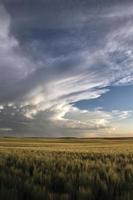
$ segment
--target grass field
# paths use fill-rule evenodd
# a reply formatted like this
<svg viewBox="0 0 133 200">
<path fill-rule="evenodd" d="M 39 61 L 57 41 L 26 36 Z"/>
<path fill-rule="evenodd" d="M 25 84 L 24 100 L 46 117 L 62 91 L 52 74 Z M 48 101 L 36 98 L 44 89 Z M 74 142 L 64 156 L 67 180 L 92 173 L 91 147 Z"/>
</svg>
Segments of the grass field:
<svg viewBox="0 0 133 200">
<path fill-rule="evenodd" d="M 76 200 L 133 200 L 133 139 L 65 139 L 53 139 L 31 138 L 0 138 L 0 199 L 4 200 Z"/>
</svg>

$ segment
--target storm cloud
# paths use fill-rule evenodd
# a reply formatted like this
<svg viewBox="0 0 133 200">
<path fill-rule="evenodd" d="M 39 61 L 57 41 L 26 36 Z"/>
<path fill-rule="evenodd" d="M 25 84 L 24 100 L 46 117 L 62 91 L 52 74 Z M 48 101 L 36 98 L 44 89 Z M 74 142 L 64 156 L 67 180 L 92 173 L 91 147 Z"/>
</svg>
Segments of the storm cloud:
<svg viewBox="0 0 133 200">
<path fill-rule="evenodd" d="M 110 86 L 114 87 L 118 86 L 133 85 L 133 26 L 132 22 L 133 18 L 133 12 L 132 14 L 133 5 L 132 1 L 100 1 L 58 0 L 53 1 L 51 0 L 18 0 L 3 0 L 0 5 L 0 106 L 0 134 L 21 135 L 50 136 L 83 136 L 87 134 L 105 135 L 111 131 L 115 130 L 116 123 L 125 120 L 132 115 L 132 110 L 113 110 L 109 112 L 100 108 L 91 111 L 87 109 L 83 110 L 76 107 L 76 102 L 98 98 L 108 92 Z"/>
</svg>

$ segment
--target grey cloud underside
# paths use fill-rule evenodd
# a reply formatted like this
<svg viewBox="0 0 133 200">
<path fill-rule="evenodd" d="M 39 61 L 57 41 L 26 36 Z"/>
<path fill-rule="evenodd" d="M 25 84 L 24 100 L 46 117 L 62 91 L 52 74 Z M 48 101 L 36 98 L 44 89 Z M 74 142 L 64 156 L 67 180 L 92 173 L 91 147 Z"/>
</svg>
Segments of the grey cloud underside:
<svg viewBox="0 0 133 200">
<path fill-rule="evenodd" d="M 49 0 L 29 1 L 24 0 L 20 1 L 15 1 L 3 0 L 0 10 L 0 102 L 4 107 L 0 114 L 0 125 L 2 128 L 6 127 L 12 129 L 14 133 L 29 134 L 50 135 L 59 135 L 72 134 L 78 135 L 82 132 L 93 131 L 102 131 L 111 127 L 110 122 L 112 119 L 108 118 L 104 120 L 103 114 L 102 116 L 103 121 L 100 121 L 97 111 L 95 116 L 96 120 L 84 122 L 84 118 L 82 111 L 78 110 L 79 119 L 70 119 L 74 112 L 74 103 L 81 100 L 97 98 L 108 91 L 107 87 L 113 85 L 124 85 L 133 83 L 133 49 L 132 45 L 133 31 L 132 24 L 133 16 L 132 11 L 133 5 L 132 1 L 82 1 L 75 0 L 71 1 L 67 0 L 57 0 L 53 1 Z M 14 105 L 19 109 L 11 112 L 10 108 L 14 109 Z M 88 120 L 92 116 L 88 110 Z M 6 106 L 10 103 L 12 103 L 11 107 Z M 108 113 L 104 112 L 105 116 Z"/>
<path fill-rule="evenodd" d="M 92 120 L 90 120 L 89 124 L 91 125 L 87 126 L 87 123 L 79 122 L 79 119 L 76 123 L 75 119 L 71 119 L 67 121 L 67 124 L 65 121 L 61 121 L 55 120 L 51 122 L 49 119 L 49 115 L 53 114 L 51 113 L 44 112 L 40 112 L 32 119 L 27 118 L 23 115 L 26 111 L 26 108 L 22 108 L 15 106 L 13 107 L 9 106 L 5 106 L 5 108 L 4 109 L 0 111 L 1 116 L 0 125 L 0 133 L 4 135 L 14 135 L 19 134 L 23 136 L 27 136 L 31 135 L 36 136 L 44 136 L 44 131 L 46 136 L 60 136 L 64 135 L 71 136 L 78 136 L 82 133 L 82 134 L 89 130 L 90 131 L 95 131 L 100 129 L 103 130 L 110 127 L 108 124 L 106 126 L 101 124 L 97 124 Z M 78 112 L 79 114 L 81 113 L 77 110 L 78 111 L 74 111 L 77 116 Z"/>
</svg>

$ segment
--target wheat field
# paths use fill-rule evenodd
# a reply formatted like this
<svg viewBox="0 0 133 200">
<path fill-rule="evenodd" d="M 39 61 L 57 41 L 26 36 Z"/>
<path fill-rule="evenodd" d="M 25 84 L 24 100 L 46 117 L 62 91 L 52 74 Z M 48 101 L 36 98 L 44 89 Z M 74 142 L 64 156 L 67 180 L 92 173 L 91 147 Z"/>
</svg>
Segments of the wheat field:
<svg viewBox="0 0 133 200">
<path fill-rule="evenodd" d="M 49 139 L 51 138 L 0 138 L 0 199 L 4 200 L 69 200 L 133 200 L 133 139 L 91 139 L 61 138 Z"/>
</svg>

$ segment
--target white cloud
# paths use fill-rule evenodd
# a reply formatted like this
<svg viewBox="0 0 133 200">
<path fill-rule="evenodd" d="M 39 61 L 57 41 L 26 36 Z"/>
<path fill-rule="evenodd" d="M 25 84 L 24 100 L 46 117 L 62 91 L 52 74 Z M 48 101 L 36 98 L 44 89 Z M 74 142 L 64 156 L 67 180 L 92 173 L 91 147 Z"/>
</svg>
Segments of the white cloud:
<svg viewBox="0 0 133 200">
<path fill-rule="evenodd" d="M 2 105 L 0 105 L 0 110 L 3 110 L 4 108 L 4 106 Z"/>
<path fill-rule="evenodd" d="M 37 123 L 38 115 L 43 112 L 44 121 L 48 121 L 53 123 L 53 127 L 55 126 L 60 128 L 84 130 L 91 130 L 116 129 L 113 126 L 114 121 L 124 120 L 130 116 L 130 111 L 119 111 L 113 110 L 112 112 L 108 112 L 101 110 L 96 110 L 92 111 L 86 110 L 81 110 L 74 108 L 74 103 L 81 100 L 94 99 L 99 97 L 108 91 L 107 86 L 114 85 L 124 85 L 133 83 L 133 53 L 132 40 L 133 32 L 132 23 L 121 24 L 117 29 L 106 33 L 103 42 L 103 44 L 91 49 L 91 47 L 87 46 L 83 49 L 78 50 L 62 56 L 63 55 L 52 56 L 52 51 L 49 55 L 46 51 L 45 59 L 46 57 L 46 63 L 44 60 L 36 61 L 32 56 L 30 57 L 23 52 L 19 40 L 10 32 L 10 28 L 12 19 L 3 6 L 0 6 L 0 30 L 1 28 L 0 37 L 0 92 L 1 90 L 0 102 L 6 102 L 11 109 L 13 106 L 13 114 L 17 110 L 27 118 L 33 122 Z M 119 17 L 115 11 L 113 14 L 109 13 L 108 18 L 112 17 Z M 61 45 L 68 42 L 68 41 L 63 38 L 60 43 Z M 81 45 L 80 41 L 75 40 L 77 44 Z M 4 107 L 0 106 L 0 110 L 4 109 Z M 123 15 L 128 14 L 123 11 Z M 46 49 L 50 46 L 46 46 Z"/>
<path fill-rule="evenodd" d="M 17 87 L 19 87 L 20 83 L 21 82 L 34 71 L 34 65 L 32 61 L 22 53 L 19 42 L 10 32 L 11 19 L 5 8 L 1 5 L 0 6 L 0 55 L 0 87 L 1 93 L 0 100 L 7 101 L 9 95 L 9 99 L 10 101 L 10 96 L 12 96 L 11 92 L 12 93 L 16 94 Z M 13 96 L 12 98 L 17 98 Z"/>
</svg>

